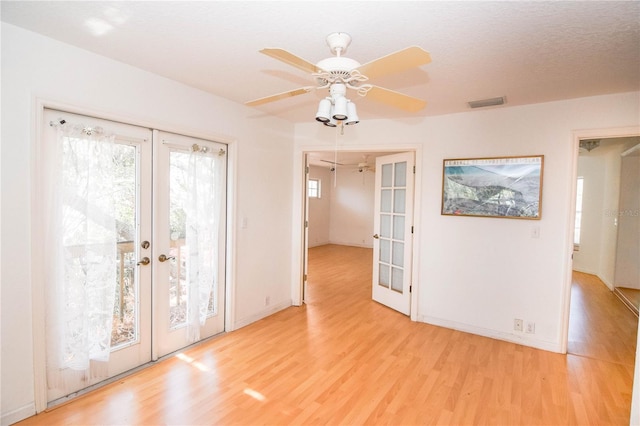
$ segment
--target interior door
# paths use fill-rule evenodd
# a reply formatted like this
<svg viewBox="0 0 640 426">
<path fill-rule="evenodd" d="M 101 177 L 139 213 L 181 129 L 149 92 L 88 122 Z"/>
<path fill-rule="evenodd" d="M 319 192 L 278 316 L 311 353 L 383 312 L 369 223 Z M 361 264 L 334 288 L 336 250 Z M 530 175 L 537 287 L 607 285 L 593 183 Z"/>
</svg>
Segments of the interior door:
<svg viewBox="0 0 640 426">
<path fill-rule="evenodd" d="M 113 168 L 109 168 L 106 180 L 112 182 L 108 189 L 116 193 L 115 202 L 110 210 L 104 210 L 95 205 L 96 198 L 85 192 L 69 196 L 67 191 L 62 201 L 62 235 L 57 238 L 60 250 L 48 250 L 46 262 L 67 260 L 71 265 L 78 264 L 78 269 L 66 265 L 64 283 L 72 279 L 82 285 L 83 277 L 68 278 L 74 274 L 88 274 L 91 262 L 82 246 L 91 243 L 79 242 L 78 235 L 88 228 L 99 228 L 101 220 L 108 218 L 115 221 L 116 237 L 111 244 L 116 244 L 115 271 L 115 283 L 108 283 L 113 289 L 113 327 L 105 332 L 111 334 L 111 352 L 107 363 L 91 361 L 89 372 L 66 366 L 53 366 L 49 359 L 47 365 L 47 402 L 51 402 L 145 363 L 151 360 L 151 268 L 147 260 L 151 258 L 151 180 L 152 132 L 148 129 L 45 108 L 42 153 L 45 158 L 58 139 L 58 127 L 62 122 L 81 129 L 80 136 L 103 131 L 115 134 L 113 157 Z M 101 149 L 97 145 L 88 150 L 82 150 L 89 142 L 79 137 L 71 144 L 65 135 L 63 159 L 59 164 L 65 188 L 75 183 L 85 184 L 97 173 L 84 165 L 96 156 L 92 149 Z M 67 284 L 55 284 L 53 279 L 47 279 L 45 290 L 48 310 L 46 324 L 47 352 L 53 351 L 51 342 L 61 333 L 77 333 L 78 328 L 66 332 L 63 325 L 55 325 L 55 319 L 68 313 L 70 304 L 58 303 L 60 291 Z M 44 168 L 57 169 L 51 160 L 52 156 L 45 159 Z M 52 197 L 51 191 L 45 190 L 45 198 Z M 87 294 L 79 296 L 85 300 Z M 68 315 L 64 321 L 69 322 Z"/>
<path fill-rule="evenodd" d="M 154 358 L 160 357 L 203 339 L 224 331 L 225 293 L 225 275 L 226 145 L 205 140 L 155 130 L 154 167 L 155 173 L 154 178 L 155 226 L 154 237 L 155 249 L 153 262 L 154 280 L 154 310 L 157 314 L 154 320 Z M 194 255 L 207 256 L 215 260 L 215 272 L 211 272 L 211 288 L 207 292 L 206 318 L 198 326 L 188 320 L 196 308 L 193 297 L 195 293 L 191 282 L 198 274 L 202 275 L 206 272 L 201 265 L 198 272 Z M 191 219 L 190 200 L 193 195 L 205 196 L 211 190 L 215 191 L 215 197 L 200 217 Z M 189 237 L 189 231 L 199 224 L 203 227 L 192 232 L 205 233 L 215 227 L 210 243 L 195 243 Z M 194 173 L 189 173 L 189 167 L 212 165 L 212 167 L 199 169 Z M 204 223 L 215 217 L 209 224 Z"/>
<path fill-rule="evenodd" d="M 414 152 L 376 157 L 374 240 L 374 247 L 372 295 L 374 300 L 406 315 L 410 314 L 411 297 L 412 245 L 414 170 Z"/>
</svg>

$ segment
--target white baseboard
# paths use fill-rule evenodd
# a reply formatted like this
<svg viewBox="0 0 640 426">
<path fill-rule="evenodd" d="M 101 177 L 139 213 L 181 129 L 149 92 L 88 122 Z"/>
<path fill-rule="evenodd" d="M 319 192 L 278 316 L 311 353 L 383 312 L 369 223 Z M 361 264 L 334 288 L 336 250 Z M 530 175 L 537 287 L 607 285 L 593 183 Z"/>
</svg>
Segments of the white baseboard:
<svg viewBox="0 0 640 426">
<path fill-rule="evenodd" d="M 367 248 L 373 248 L 373 244 L 371 243 L 357 243 L 350 241 L 337 241 L 333 240 L 328 243 L 328 244 L 332 244 L 339 245 L 356 247 Z"/>
<path fill-rule="evenodd" d="M 7 413 L 2 413 L 1 420 L 1 426 L 7 426 L 18 422 L 32 416 L 36 414 L 35 405 L 34 401 L 20 408 L 11 411 Z"/>
<path fill-rule="evenodd" d="M 560 343 L 536 339 L 533 334 L 520 333 L 516 334 L 503 332 L 470 325 L 423 315 L 418 317 L 418 321 L 433 325 L 456 330 L 495 339 L 509 342 L 547 351 L 558 353 L 563 353 Z"/>
<path fill-rule="evenodd" d="M 294 306 L 291 299 L 275 304 L 269 306 L 257 313 L 248 317 L 236 320 L 233 326 L 233 330 L 236 330 L 246 326 L 252 323 L 260 320 L 287 308 Z"/>
</svg>

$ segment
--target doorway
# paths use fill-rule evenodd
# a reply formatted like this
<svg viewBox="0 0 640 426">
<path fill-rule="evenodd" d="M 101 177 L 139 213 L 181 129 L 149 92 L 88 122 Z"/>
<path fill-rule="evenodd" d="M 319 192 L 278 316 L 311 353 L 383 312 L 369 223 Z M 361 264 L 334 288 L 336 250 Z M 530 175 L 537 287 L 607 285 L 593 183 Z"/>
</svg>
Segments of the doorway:
<svg viewBox="0 0 640 426">
<path fill-rule="evenodd" d="M 569 343 L 571 306 L 575 305 L 571 295 L 576 286 L 572 285 L 573 279 L 591 276 L 595 279 L 589 281 L 598 283 L 609 291 L 614 291 L 616 252 L 616 242 L 618 237 L 617 222 L 618 201 L 619 197 L 620 155 L 625 149 L 626 144 L 633 144 L 633 140 L 640 136 L 640 127 L 610 129 L 574 132 L 574 167 L 572 175 L 573 198 L 572 203 L 573 220 L 577 229 L 570 231 L 572 254 L 566 283 L 565 328 L 565 351 L 570 353 Z M 600 198 L 589 195 L 582 202 L 582 207 L 577 206 L 578 177 L 589 178 L 589 188 L 600 187 L 596 191 Z M 582 165 L 578 157 L 591 158 Z M 608 167 L 606 174 L 604 166 L 607 163 L 618 167 Z M 599 155 L 598 149 L 604 156 L 598 160 Z M 591 218 L 584 218 L 585 213 Z M 582 216 L 582 221 L 576 220 Z M 622 141 L 623 145 L 618 144 Z"/>
<path fill-rule="evenodd" d="M 48 213 L 35 219 L 42 251 L 35 257 L 43 270 L 42 285 L 45 312 L 43 341 L 39 343 L 46 354 L 44 379 L 37 382 L 46 389 L 46 404 L 54 404 L 90 387 L 196 342 L 224 331 L 226 264 L 226 144 L 98 118 L 45 108 L 43 114 L 42 139 L 39 147 L 37 191 L 42 197 L 36 202 L 38 211 Z"/>
<path fill-rule="evenodd" d="M 374 262 L 375 270 L 383 269 L 381 274 L 375 272 L 374 277 L 382 279 L 381 286 L 391 275 L 383 273 L 393 271 L 394 285 L 385 292 L 378 292 L 378 298 L 383 297 L 382 303 L 390 297 L 385 294 L 391 292 L 393 301 L 404 292 L 401 298 L 407 302 L 393 305 L 403 306 L 402 312 L 414 316 L 416 310 L 409 307 L 416 301 L 411 299 L 409 292 L 412 278 L 415 287 L 417 280 L 413 261 L 415 250 L 412 231 L 413 217 L 406 221 L 407 234 L 399 234 L 405 218 L 404 210 L 376 215 L 376 190 L 376 175 L 381 176 L 377 172 L 376 159 L 389 156 L 399 151 L 303 151 L 306 174 L 303 182 L 304 194 L 302 199 L 304 223 L 301 260 L 303 273 L 301 293 L 305 294 L 309 248 L 330 244 L 335 244 L 373 249 L 376 243 L 380 243 L 380 236 L 376 239 L 375 225 L 380 226 L 381 219 L 394 218 L 395 233 L 393 237 L 384 232 L 384 241 L 389 261 Z M 396 203 L 408 201 L 410 213 L 416 212 L 412 204 L 418 193 L 413 191 L 415 150 L 401 150 L 412 160 L 398 159 L 384 165 L 384 169 L 397 167 L 396 176 L 405 175 L 399 171 L 410 174 L 411 187 L 382 190 L 386 194 L 390 192 L 400 194 L 410 193 L 411 197 L 396 199 Z M 311 198 L 308 193 L 309 181 L 313 185 Z M 406 169 L 399 167 L 411 163 Z M 391 255 L 392 247 L 397 253 Z M 406 278 L 403 286 L 401 278 Z"/>
</svg>

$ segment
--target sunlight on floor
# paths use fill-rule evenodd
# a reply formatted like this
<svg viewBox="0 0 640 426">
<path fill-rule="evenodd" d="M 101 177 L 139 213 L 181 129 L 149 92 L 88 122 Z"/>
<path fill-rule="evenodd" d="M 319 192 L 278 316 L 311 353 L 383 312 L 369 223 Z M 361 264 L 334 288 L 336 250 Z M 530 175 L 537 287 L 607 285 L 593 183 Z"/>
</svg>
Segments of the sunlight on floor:
<svg viewBox="0 0 640 426">
<path fill-rule="evenodd" d="M 178 353 L 175 357 L 185 362 L 190 364 L 199 370 L 203 372 L 208 372 L 210 371 L 208 367 L 188 356 L 182 353 Z"/>
<path fill-rule="evenodd" d="M 244 391 L 245 394 L 261 402 L 262 402 L 266 401 L 266 397 L 262 394 L 259 392 L 249 388 L 246 388 Z"/>
</svg>

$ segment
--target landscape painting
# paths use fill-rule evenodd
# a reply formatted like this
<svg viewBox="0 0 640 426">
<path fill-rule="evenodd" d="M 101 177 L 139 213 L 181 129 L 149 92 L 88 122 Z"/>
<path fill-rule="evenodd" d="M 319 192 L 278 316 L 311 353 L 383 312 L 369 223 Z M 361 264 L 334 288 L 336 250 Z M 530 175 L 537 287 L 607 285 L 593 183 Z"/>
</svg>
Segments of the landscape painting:
<svg viewBox="0 0 640 426">
<path fill-rule="evenodd" d="M 443 167 L 443 190 L 442 215 L 453 215 L 529 219 L 540 219 L 541 212 L 542 181 L 544 156 L 537 156 L 463 159 L 445 159 Z"/>
</svg>

